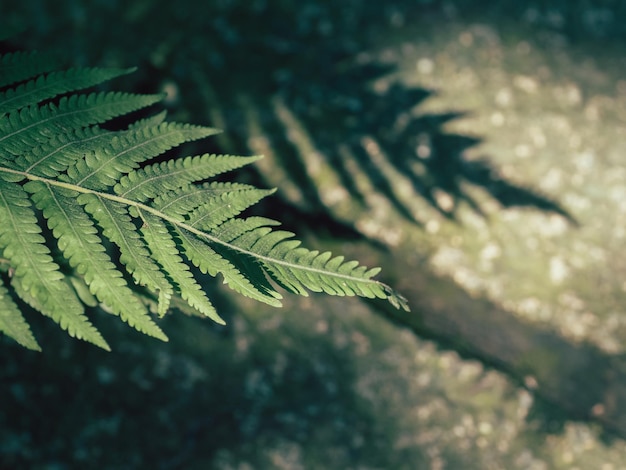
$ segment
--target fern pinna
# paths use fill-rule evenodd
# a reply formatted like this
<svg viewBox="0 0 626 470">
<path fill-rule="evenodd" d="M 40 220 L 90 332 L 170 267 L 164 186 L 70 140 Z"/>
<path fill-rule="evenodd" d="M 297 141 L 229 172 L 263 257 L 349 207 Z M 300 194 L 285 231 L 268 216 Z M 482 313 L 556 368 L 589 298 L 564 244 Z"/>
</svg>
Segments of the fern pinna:
<svg viewBox="0 0 626 470">
<path fill-rule="evenodd" d="M 291 233 L 273 228 L 279 223 L 262 217 L 237 217 L 246 209 L 273 192 L 244 184 L 209 181 L 212 177 L 254 162 L 258 158 L 208 154 L 155 162 L 150 161 L 177 145 L 216 134 L 216 129 L 165 121 L 165 112 L 136 122 L 121 131 L 106 130 L 102 123 L 159 102 L 163 96 L 107 92 L 75 93 L 127 73 L 131 70 L 84 68 L 56 71 L 54 62 L 37 54 L 17 52 L 0 56 L 0 313 L 0 331 L 27 348 L 40 349 L 19 306 L 27 304 L 56 322 L 71 335 L 109 350 L 107 342 L 87 318 L 86 307 L 102 307 L 141 332 L 163 340 L 168 340 L 155 321 L 139 288 L 154 295 L 158 315 L 166 314 L 173 296 L 178 295 L 194 309 L 217 322 L 223 323 L 193 271 L 221 277 L 236 292 L 274 306 L 281 306 L 277 285 L 291 292 L 307 296 L 307 289 L 331 294 L 386 298 L 397 307 L 407 307 L 402 298 L 373 277 L 380 269 L 368 269 L 342 257 L 303 248 Z"/>
</svg>

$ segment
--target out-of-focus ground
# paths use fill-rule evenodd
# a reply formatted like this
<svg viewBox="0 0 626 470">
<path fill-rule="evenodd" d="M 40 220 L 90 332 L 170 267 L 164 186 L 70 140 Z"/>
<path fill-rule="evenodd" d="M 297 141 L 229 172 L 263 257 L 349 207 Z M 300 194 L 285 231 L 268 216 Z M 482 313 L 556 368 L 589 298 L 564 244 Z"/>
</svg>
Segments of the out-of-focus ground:
<svg viewBox="0 0 626 470">
<path fill-rule="evenodd" d="M 25 29 L 14 41 L 22 47 L 57 50 L 73 64 L 140 66 L 139 72 L 116 88 L 167 92 L 172 117 L 228 129 L 217 143 L 224 151 L 267 154 L 255 173 L 241 176 L 279 187 L 279 200 L 263 209 L 309 238 L 309 245 L 328 247 L 382 268 L 384 279 L 408 297 L 414 312 L 406 315 L 354 299 L 288 297 L 284 310 L 271 310 L 214 288 L 230 326 L 222 328 L 177 313 L 163 321 L 170 344 L 143 338 L 108 318 L 97 318 L 115 351 L 109 354 L 67 339 L 47 323 L 33 319 L 44 353 L 34 355 L 3 339 L 4 363 L 0 373 L 0 465 L 6 468 L 246 468 L 626 469 L 626 315 L 626 261 L 621 252 L 626 232 L 625 106 L 626 102 L 624 7 L 618 2 L 441 2 L 331 2 L 231 1 L 166 3 L 161 1 L 89 2 L 27 0 L 0 8 L 0 23 Z"/>
</svg>

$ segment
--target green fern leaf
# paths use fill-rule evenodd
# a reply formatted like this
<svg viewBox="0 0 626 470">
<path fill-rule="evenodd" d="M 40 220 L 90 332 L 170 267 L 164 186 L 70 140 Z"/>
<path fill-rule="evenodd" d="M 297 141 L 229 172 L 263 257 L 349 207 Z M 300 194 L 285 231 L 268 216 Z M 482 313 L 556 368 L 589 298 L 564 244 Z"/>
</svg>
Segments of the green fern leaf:
<svg viewBox="0 0 626 470">
<path fill-rule="evenodd" d="M 34 146 L 27 152 L 16 157 L 12 163 L 12 167 L 21 170 L 25 173 L 51 178 L 56 178 L 75 162 L 96 149 L 106 145 L 114 135 L 94 126 L 75 130 L 69 133 L 56 135 L 43 144 Z"/>
<path fill-rule="evenodd" d="M 163 316 L 168 309 L 173 292 L 173 288 L 167 280 L 157 264 L 151 256 L 145 243 L 140 236 L 129 215 L 127 207 L 119 203 L 105 199 L 96 194 L 82 194 L 79 198 L 79 203 L 83 204 L 85 209 L 97 222 L 99 226 L 103 228 L 103 235 L 120 248 L 120 261 L 132 276 L 138 285 L 146 286 L 150 291 L 159 292 L 158 313 Z"/>
<path fill-rule="evenodd" d="M 244 166 L 258 160 L 259 156 L 247 157 L 224 155 L 205 154 L 201 156 L 189 157 L 176 160 L 171 160 L 158 164 L 148 166 L 124 176 L 114 188 L 115 192 L 120 196 L 143 202 L 152 199 L 165 192 L 178 189 L 190 183 L 200 181 Z"/>
<path fill-rule="evenodd" d="M 71 335 L 90 341 L 106 349 L 108 345 L 84 315 L 84 309 L 67 284 L 60 282 L 63 278 L 60 268 L 53 260 L 43 237 L 30 201 L 27 194 L 20 186 L 8 184 L 0 179 L 0 218 L 3 222 L 0 226 L 0 250 L 3 250 L 3 257 L 9 260 L 13 270 L 12 285 L 22 293 L 20 297 L 45 315 L 49 316 Z"/>
<path fill-rule="evenodd" d="M 262 190 L 254 188 L 255 189 L 240 189 L 237 191 L 230 191 L 219 196 L 207 199 L 206 203 L 199 207 L 189 214 L 188 221 L 188 225 L 208 231 L 218 226 L 224 222 L 234 217 L 274 192 L 274 190 Z"/>
<path fill-rule="evenodd" d="M 98 123 L 104 122 L 113 118 L 153 104 L 161 100 L 162 96 L 158 95 L 137 95 L 115 92 L 104 92 L 85 95 L 75 95 L 61 98 L 58 104 L 52 103 L 41 107 L 31 106 L 12 112 L 0 122 L 0 156 L 7 158 L 9 154 L 15 156 L 29 151 L 33 142 L 44 143 L 53 136 Z"/>
<path fill-rule="evenodd" d="M 107 254 L 93 222 L 75 201 L 79 194 L 39 181 L 30 181 L 23 187 L 32 195 L 32 199 L 47 220 L 50 229 L 57 240 L 59 248 L 76 272 L 83 276 L 92 293 L 106 306 L 130 325 L 144 333 L 163 340 L 168 340 L 163 333 L 150 318 L 145 308 L 137 298 L 122 277 L 122 273 L 116 267 Z"/>
<path fill-rule="evenodd" d="M 156 156 L 182 143 L 207 137 L 218 132 L 214 129 L 175 123 L 164 123 L 156 127 L 144 127 L 121 134 L 111 139 L 108 146 L 104 149 L 98 149 L 86 158 L 77 161 L 75 165 L 68 170 L 66 180 L 82 186 L 86 186 L 96 189 L 105 189 L 116 184 L 121 176 L 137 168 L 139 163 Z"/>
<path fill-rule="evenodd" d="M 8 290 L 4 285 L 0 284 L 0 332 L 10 337 L 23 346 L 29 349 L 37 351 L 41 351 L 40 347 L 33 335 L 19 308 L 11 298 Z"/>
<path fill-rule="evenodd" d="M 254 278 L 250 278 L 250 269 L 241 269 L 226 258 L 215 251 L 196 237 L 184 230 L 180 230 L 178 233 L 185 256 L 203 273 L 213 276 L 220 274 L 224 277 L 224 283 L 229 286 L 232 290 L 251 298 L 276 307 L 282 306 L 280 300 L 282 297 L 279 293 L 274 291 L 269 284 L 262 282 L 254 282 Z M 256 276 L 262 276 L 261 272 Z"/>
<path fill-rule="evenodd" d="M 52 58 L 35 52 L 25 52 L 20 51 L 12 53 L 6 54 L 0 57 L 0 87 L 2 87 L 25 80 L 54 69 L 57 65 L 56 61 Z"/>
<path fill-rule="evenodd" d="M 135 69 L 109 69 L 85 68 L 83 69 L 72 69 L 60 72 L 54 72 L 47 75 L 41 75 L 36 79 L 21 85 L 14 89 L 10 89 L 0 94 L 0 114 L 16 109 L 38 103 L 44 100 L 49 99 L 66 92 L 86 88 L 116 77 L 133 71 Z"/>
<path fill-rule="evenodd" d="M 157 312 L 162 317 L 176 298 L 183 298 L 193 309 L 219 323 L 224 323 L 203 287 L 203 276 L 220 276 L 233 291 L 273 306 L 280 306 L 282 296 L 275 286 L 303 295 L 313 290 L 331 294 L 386 298 L 396 306 L 407 308 L 401 297 L 374 278 L 379 269 L 369 269 L 339 257 L 302 248 L 292 233 L 273 229 L 279 223 L 262 217 L 238 218 L 240 214 L 273 192 L 245 184 L 205 181 L 251 163 L 260 158 L 205 154 L 153 163 L 154 159 L 175 146 L 216 134 L 213 128 L 165 122 L 165 112 L 134 122 L 125 130 L 109 131 L 101 125 L 118 116 L 152 105 L 162 97 L 109 92 L 78 94 L 74 92 L 127 72 L 119 69 L 78 69 L 49 73 L 50 65 L 40 64 L 30 55 L 18 54 L 0 58 L 0 83 L 28 82 L 0 92 L 0 248 L 3 275 L 0 279 L 0 331 L 31 350 L 39 347 L 20 310 L 18 299 L 55 321 L 72 336 L 86 340 L 108 350 L 109 346 L 87 318 L 85 307 L 101 309 L 115 315 L 139 331 L 162 340 L 168 340 L 145 307 L 158 297 Z"/>
<path fill-rule="evenodd" d="M 142 231 L 154 258 L 158 261 L 175 284 L 178 292 L 185 301 L 193 308 L 220 324 L 225 324 L 224 320 L 220 317 L 200 286 L 193 277 L 188 266 L 179 255 L 179 250 L 172 236 L 165 223 L 159 218 L 150 213 L 144 213 L 141 217 L 145 221 Z"/>
<path fill-rule="evenodd" d="M 254 216 L 244 219 L 239 219 L 235 218 L 224 223 L 218 227 L 212 232 L 215 237 L 225 242 L 229 243 L 246 233 L 250 232 L 263 227 L 279 226 L 280 223 L 271 219 L 263 217 Z"/>
<path fill-rule="evenodd" d="M 167 111 L 161 111 L 161 112 L 130 124 L 127 130 L 134 130 L 144 128 L 156 127 L 163 123 L 167 115 Z"/>
<path fill-rule="evenodd" d="M 179 216 L 182 220 L 184 215 L 205 204 L 209 201 L 228 193 L 249 190 L 256 190 L 257 188 L 251 185 L 228 182 L 213 182 L 200 185 L 186 185 L 174 191 L 170 191 L 162 195 L 155 198 L 153 202 L 154 207 L 171 216 Z"/>
</svg>

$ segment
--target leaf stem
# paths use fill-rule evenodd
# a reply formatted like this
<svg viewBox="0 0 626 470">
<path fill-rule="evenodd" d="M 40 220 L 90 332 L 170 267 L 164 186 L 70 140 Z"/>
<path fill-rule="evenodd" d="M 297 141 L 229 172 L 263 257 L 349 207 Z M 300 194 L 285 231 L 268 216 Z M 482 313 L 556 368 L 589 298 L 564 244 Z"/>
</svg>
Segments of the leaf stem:
<svg viewBox="0 0 626 470">
<path fill-rule="evenodd" d="M 185 223 L 145 204 L 112 194 L 94 190 L 66 182 L 46 178 L 29 173 L 0 166 L 0 172 L 19 176 L 32 181 L 40 181 L 58 187 L 85 194 L 92 194 L 128 206 L 134 207 L 140 211 L 146 211 L 174 225 L 190 232 L 213 243 L 223 246 L 229 249 L 260 260 L 267 263 L 282 266 L 291 269 L 305 271 L 325 276 L 329 276 L 347 281 L 376 285 L 382 288 L 385 293 L 389 293 L 391 289 L 387 285 L 374 279 L 360 278 L 313 267 L 299 265 L 282 260 L 258 254 L 224 241 Z"/>
</svg>

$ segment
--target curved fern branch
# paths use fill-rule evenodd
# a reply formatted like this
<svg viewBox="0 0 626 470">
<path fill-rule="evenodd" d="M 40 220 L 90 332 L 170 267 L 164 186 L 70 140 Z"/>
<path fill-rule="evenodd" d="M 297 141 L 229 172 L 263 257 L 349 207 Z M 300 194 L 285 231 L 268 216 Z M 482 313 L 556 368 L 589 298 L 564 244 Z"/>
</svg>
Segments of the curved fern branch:
<svg viewBox="0 0 626 470">
<path fill-rule="evenodd" d="M 259 157 L 243 157 L 205 154 L 160 162 L 154 160 L 168 150 L 183 143 L 216 134 L 215 129 L 163 121 L 164 113 L 131 124 L 126 130 L 108 131 L 101 125 L 113 118 L 158 102 L 161 96 L 109 92 L 78 94 L 74 92 L 128 72 L 111 69 L 77 69 L 48 73 L 49 68 L 38 68 L 29 54 L 0 57 L 0 84 L 18 83 L 0 94 L 0 248 L 3 259 L 0 269 L 4 274 L 0 289 L 0 330 L 29 349 L 40 349 L 21 313 L 20 302 L 24 302 L 55 321 L 71 335 L 108 349 L 108 345 L 88 319 L 86 307 L 99 305 L 139 331 L 163 340 L 168 340 L 151 315 L 137 288 L 142 287 L 157 298 L 157 312 L 161 316 L 167 312 L 173 295 L 180 295 L 192 308 L 219 323 L 224 323 L 202 287 L 201 275 L 221 275 L 225 283 L 236 292 L 274 306 L 280 306 L 281 295 L 275 285 L 303 296 L 314 290 L 331 294 L 387 299 L 398 307 L 408 308 L 403 298 L 375 278 L 379 268 L 367 269 L 356 262 L 303 248 L 290 232 L 272 229 L 278 222 L 257 217 L 240 218 L 242 212 L 273 192 L 242 184 L 206 180 L 255 161 Z"/>
</svg>

